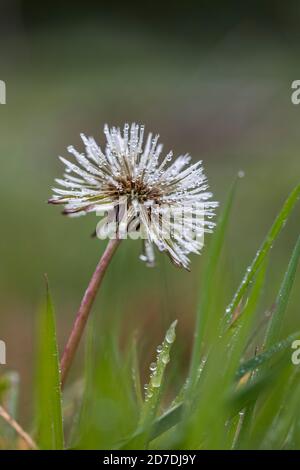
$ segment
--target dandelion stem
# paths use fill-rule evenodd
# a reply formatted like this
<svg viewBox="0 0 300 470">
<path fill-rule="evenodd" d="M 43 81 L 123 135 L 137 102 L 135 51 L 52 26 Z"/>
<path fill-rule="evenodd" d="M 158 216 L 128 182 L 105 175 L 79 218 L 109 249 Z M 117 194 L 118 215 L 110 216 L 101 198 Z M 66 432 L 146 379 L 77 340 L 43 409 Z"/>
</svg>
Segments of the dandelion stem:
<svg viewBox="0 0 300 470">
<path fill-rule="evenodd" d="M 61 378 L 62 386 L 64 385 L 67 375 L 73 360 L 81 338 L 90 312 L 98 290 L 100 286 L 108 266 L 116 250 L 120 243 L 120 239 L 111 239 L 109 242 L 94 272 L 89 284 L 82 299 L 71 333 L 65 347 L 61 361 Z"/>
</svg>

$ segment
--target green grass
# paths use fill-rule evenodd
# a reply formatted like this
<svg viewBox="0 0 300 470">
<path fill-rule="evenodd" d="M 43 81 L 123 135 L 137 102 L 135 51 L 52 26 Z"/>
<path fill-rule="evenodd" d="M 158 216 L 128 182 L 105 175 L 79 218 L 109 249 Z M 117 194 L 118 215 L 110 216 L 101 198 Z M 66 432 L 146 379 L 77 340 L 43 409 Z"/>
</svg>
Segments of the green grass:
<svg viewBox="0 0 300 470">
<path fill-rule="evenodd" d="M 43 308 L 40 316 L 39 335 L 39 345 L 37 351 L 36 391 L 37 389 L 36 406 L 37 407 L 36 414 L 37 426 L 36 437 L 37 443 L 41 449 L 52 450 L 60 450 L 64 448 L 63 428 L 61 402 L 61 397 L 60 376 L 58 350 L 56 335 L 55 316 L 47 279 L 47 287 L 46 304 Z"/>
<path fill-rule="evenodd" d="M 147 335 L 146 328 L 138 335 L 133 331 L 126 331 L 126 341 L 121 326 L 114 320 L 99 323 L 99 319 L 95 312 L 89 326 L 82 376 L 70 380 L 62 397 L 60 389 L 60 376 L 54 310 L 48 287 L 45 306 L 40 315 L 39 337 L 37 354 L 36 407 L 32 417 L 32 436 L 40 448 L 53 449 L 69 448 L 100 449 L 300 449 L 300 391 L 299 368 L 291 363 L 291 343 L 300 336 L 300 332 L 294 331 L 285 338 L 282 333 L 284 324 L 289 314 L 288 304 L 293 292 L 300 252 L 300 234 L 295 234 L 296 242 L 279 288 L 273 292 L 274 303 L 267 316 L 263 300 L 268 281 L 269 265 L 280 234 L 296 205 L 300 192 L 300 185 L 294 189 L 284 203 L 275 220 L 249 265 L 236 291 L 227 295 L 233 299 L 227 308 L 220 293 L 228 272 L 223 260 L 226 255 L 226 236 L 229 225 L 238 223 L 230 214 L 237 195 L 237 182 L 235 182 L 220 213 L 217 228 L 205 250 L 205 256 L 198 288 L 199 307 L 195 317 L 194 346 L 191 354 L 190 367 L 186 367 L 186 358 L 181 353 L 181 343 L 186 339 L 181 335 L 175 340 L 175 321 L 168 329 L 152 362 L 149 383 L 145 395 L 142 388 L 145 374 L 141 374 L 141 348 Z M 14 414 L 16 396 L 16 383 L 3 375 L 0 382 L 0 400 Z M 21 442 L 6 424 L 0 421 L 3 437 L 0 443 L 4 448 L 18 448 Z M 106 296 L 118 298 L 115 265 L 106 285 Z M 178 368 L 181 364 L 187 372 L 186 379 L 176 380 Z M 116 309 L 122 309 L 122 303 L 116 301 Z"/>
</svg>

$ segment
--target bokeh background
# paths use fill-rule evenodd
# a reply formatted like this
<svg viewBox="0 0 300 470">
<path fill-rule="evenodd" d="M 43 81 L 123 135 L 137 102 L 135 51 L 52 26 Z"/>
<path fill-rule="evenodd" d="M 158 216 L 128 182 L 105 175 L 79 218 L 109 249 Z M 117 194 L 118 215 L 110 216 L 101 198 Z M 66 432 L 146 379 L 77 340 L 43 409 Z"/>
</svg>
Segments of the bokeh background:
<svg viewBox="0 0 300 470">
<path fill-rule="evenodd" d="M 216 294 L 224 299 L 224 307 L 229 301 L 239 280 L 289 191 L 299 182 L 300 108 L 291 103 L 291 82 L 299 78 L 299 34 L 300 4 L 296 1 L 250 2 L 247 8 L 220 1 L 178 2 L 62 2 L 22 0 L 0 0 L 0 77 L 7 85 L 7 105 L 0 105 L 0 204 L 1 208 L 0 237 L 0 336 L 7 344 L 7 366 L 1 366 L 1 371 L 16 370 L 20 375 L 21 400 L 20 405 L 21 420 L 26 423 L 32 410 L 32 388 L 37 314 L 44 297 L 44 273 L 48 274 L 56 308 L 60 345 L 64 343 L 84 289 L 104 247 L 104 243 L 90 237 L 97 221 L 94 215 L 74 220 L 61 217 L 59 208 L 46 205 L 54 178 L 61 176 L 62 168 L 57 156 L 67 154 L 66 148 L 70 143 L 81 148 L 79 133 L 84 132 L 104 143 L 103 123 L 122 126 L 124 122 L 143 122 L 148 130 L 159 132 L 166 151 L 171 149 L 177 154 L 189 152 L 195 160 L 202 159 L 215 198 L 222 203 L 231 184 L 239 171 L 243 170 L 246 176 L 240 181 L 229 231 L 224 259 L 227 275 Z M 160 254 L 157 269 L 147 269 L 138 259 L 140 243 L 129 241 L 123 243 L 112 265 L 93 313 L 99 317 L 98 329 L 99 338 L 120 331 L 121 347 L 135 334 L 138 338 L 142 371 L 147 369 L 155 348 L 171 320 L 178 317 L 178 377 L 182 378 L 188 365 L 198 294 L 201 289 L 200 271 L 203 257 L 193 257 L 191 273 L 178 271 Z M 299 230 L 299 207 L 273 249 L 264 301 L 265 309 L 270 308 Z M 287 333 L 298 327 L 300 292 L 297 279 L 286 325 Z M 72 376 L 80 375 L 83 354 L 81 349 Z"/>
</svg>

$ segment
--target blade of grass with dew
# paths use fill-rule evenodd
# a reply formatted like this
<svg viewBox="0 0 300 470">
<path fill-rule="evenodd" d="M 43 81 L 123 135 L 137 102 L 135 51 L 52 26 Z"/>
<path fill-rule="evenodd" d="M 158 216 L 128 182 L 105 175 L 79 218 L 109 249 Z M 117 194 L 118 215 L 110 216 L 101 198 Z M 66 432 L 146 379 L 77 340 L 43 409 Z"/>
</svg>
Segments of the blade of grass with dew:
<svg viewBox="0 0 300 470">
<path fill-rule="evenodd" d="M 234 386 L 231 390 L 228 391 L 226 399 L 230 418 L 234 417 L 238 412 L 242 410 L 248 405 L 255 402 L 262 394 L 264 392 L 272 389 L 272 388 L 278 379 L 279 374 L 284 364 L 283 360 L 281 360 L 276 364 L 274 365 L 273 369 L 267 370 L 265 371 L 252 381 L 249 383 L 238 385 L 238 387 Z"/>
<path fill-rule="evenodd" d="M 239 413 L 239 427 L 231 448 L 238 449 L 251 448 L 249 436 L 250 436 L 253 428 L 257 422 L 257 410 L 264 402 L 268 402 L 273 391 L 281 380 L 281 374 L 285 372 L 286 367 L 289 362 L 290 353 L 284 348 L 283 353 L 272 358 L 272 362 L 268 368 L 253 372 L 249 376 L 249 373 L 241 379 L 237 388 L 230 397 L 230 401 L 232 408 L 232 415 Z M 276 405 L 273 409 L 273 418 L 276 423 L 278 409 L 282 406 L 278 403 L 279 408 Z M 262 419 L 262 431 L 267 433 L 267 426 L 263 425 L 264 421 Z M 272 424 L 271 429 L 274 429 Z"/>
<path fill-rule="evenodd" d="M 253 372 L 242 378 L 239 383 L 235 385 L 236 372 L 243 356 L 246 352 L 246 348 L 247 340 L 251 334 L 256 319 L 255 314 L 258 310 L 259 304 L 265 284 L 266 275 L 267 259 L 265 259 L 254 282 L 251 293 L 248 298 L 242 315 L 223 336 L 228 345 L 229 351 L 227 359 L 227 366 L 225 374 L 226 380 L 224 384 L 225 395 L 231 387 L 239 389 L 243 379 L 250 388 L 253 384 Z M 230 411 L 227 407 L 226 398 L 224 405 L 226 409 L 229 431 L 227 435 L 226 447 L 231 449 L 238 437 L 244 422 L 244 410 L 238 409 L 232 415 Z M 261 391 L 263 386 L 267 386 L 268 382 L 256 383 L 257 394 Z"/>
<path fill-rule="evenodd" d="M 264 440 L 264 447 L 270 449 L 274 448 L 279 449 L 284 449 L 299 448 L 299 440 L 295 435 L 294 431 L 299 417 L 300 392 L 299 373 L 296 369 L 293 372 L 289 386 L 286 390 L 286 392 L 282 399 L 282 405 L 288 403 L 288 406 L 282 406 L 275 421 L 269 429 Z"/>
<path fill-rule="evenodd" d="M 261 298 L 266 279 L 267 263 L 268 259 L 264 259 L 255 279 L 244 307 L 243 314 L 239 316 L 237 320 L 231 326 L 223 335 L 222 341 L 225 343 L 228 350 L 227 355 L 226 372 L 228 384 L 234 381 L 235 376 L 244 353 L 247 342 L 247 339 L 252 330 L 253 325 L 255 321 L 255 315 L 258 310 L 259 303 Z"/>
<path fill-rule="evenodd" d="M 270 321 L 265 341 L 265 347 L 268 348 L 274 344 L 279 338 L 281 326 L 283 319 L 284 314 L 287 307 L 292 288 L 295 278 L 300 256 L 300 235 L 293 250 L 293 251 L 288 267 L 281 285 L 279 291 L 276 301 L 275 305 L 275 309 Z"/>
<path fill-rule="evenodd" d="M 294 333 L 287 338 L 277 343 L 267 350 L 249 360 L 242 364 L 237 372 L 236 377 L 240 384 L 243 384 L 246 379 L 247 387 L 249 385 L 250 390 L 259 388 L 259 382 L 266 382 L 265 378 L 269 375 L 269 371 L 273 371 L 276 366 L 276 360 L 283 364 L 283 356 L 288 360 L 287 353 L 289 356 L 289 349 L 296 338 L 298 338 L 300 333 Z M 247 402 L 245 407 L 240 412 L 240 426 L 234 440 L 233 445 L 233 449 L 241 449 L 247 441 L 253 420 L 256 400 L 259 396 L 259 394 L 264 390 L 260 389 L 255 398 Z M 269 377 L 265 386 L 272 384 L 272 377 Z M 242 388 L 242 395 L 244 394 L 244 390 Z"/>
<path fill-rule="evenodd" d="M 43 308 L 40 316 L 39 333 L 39 339 L 37 373 L 37 441 L 40 448 L 50 450 L 59 450 L 64 448 L 63 426 L 62 415 L 62 402 L 58 350 L 56 337 L 55 314 L 47 279 L 46 280 L 46 289 L 47 291 L 46 304 Z"/>
<path fill-rule="evenodd" d="M 229 192 L 223 211 L 217 224 L 216 229 L 211 239 L 210 246 L 206 255 L 206 263 L 202 277 L 203 281 L 203 284 L 200 290 L 201 292 L 201 299 L 197 314 L 195 329 L 194 342 L 190 369 L 188 382 L 187 393 L 191 392 L 196 382 L 200 361 L 201 347 L 204 334 L 208 321 L 213 321 L 213 315 L 211 315 L 211 308 L 212 298 L 214 294 L 215 282 L 215 276 L 220 256 L 223 246 L 227 227 L 237 185 L 238 178 L 236 179 L 233 184 Z"/>
<path fill-rule="evenodd" d="M 279 415 L 282 410 L 285 415 L 289 408 L 289 398 L 288 396 L 290 388 L 288 384 L 293 373 L 290 364 L 290 352 L 285 346 L 280 355 L 273 357 L 270 365 L 257 371 L 246 383 L 241 385 L 233 394 L 230 401 L 235 408 L 234 413 L 241 409 L 243 417 L 242 425 L 238 436 L 235 443 L 235 449 L 257 448 L 261 447 L 268 434 L 268 429 L 273 430 L 278 420 Z M 260 438 L 258 441 L 253 430 L 255 426 L 260 434 Z M 272 402 L 272 407 L 269 406 L 269 402 Z M 241 382 L 245 382 L 242 378 Z"/>
<path fill-rule="evenodd" d="M 135 432 L 126 442 L 122 444 L 122 449 L 130 449 L 143 448 L 147 447 L 149 441 L 151 440 L 152 430 L 160 400 L 165 370 L 170 358 L 170 351 L 176 337 L 175 331 L 177 320 L 175 320 L 170 326 L 167 331 L 162 345 L 157 348 L 157 357 L 156 362 L 151 364 L 150 367 L 151 374 L 149 383 L 146 387 L 146 395 L 144 403 L 142 407 L 138 428 Z"/>
<path fill-rule="evenodd" d="M 268 328 L 265 341 L 265 345 L 268 349 L 267 350 L 241 366 L 239 373 L 246 373 L 255 370 L 255 368 L 261 366 L 266 367 L 266 361 L 269 361 L 274 355 L 279 352 L 285 351 L 297 337 L 297 333 L 292 334 L 285 340 L 281 341 L 274 345 L 274 341 L 278 339 L 283 316 L 287 306 L 292 287 L 295 277 L 300 254 L 300 237 L 299 237 L 292 254 L 288 267 L 281 285 L 279 291 L 275 305 L 275 309 Z M 244 416 L 247 418 L 243 426 L 241 435 L 237 442 L 239 448 L 245 440 L 248 433 L 249 424 L 254 411 L 254 401 L 251 406 L 244 410 Z M 261 374 L 264 369 L 262 367 L 255 372 Z"/>
<path fill-rule="evenodd" d="M 254 372 L 252 371 L 242 377 L 236 385 L 235 382 L 237 372 L 240 368 L 241 359 L 247 351 L 247 346 L 249 338 L 253 333 L 253 327 L 257 318 L 259 304 L 265 284 L 267 265 L 268 258 L 265 258 L 258 272 L 253 284 L 252 288 L 243 308 L 230 326 L 224 334 L 224 341 L 227 343 L 229 351 L 226 363 L 227 365 L 225 373 L 226 381 L 223 386 L 226 394 L 232 388 L 238 388 L 246 383 L 250 391 L 256 390 L 257 394 L 261 391 L 263 386 L 267 386 L 268 382 L 257 383 L 253 384 Z M 237 409 L 235 414 L 231 414 L 226 402 L 223 398 L 226 410 L 228 423 L 228 428 L 226 448 L 233 448 L 238 442 L 239 437 L 245 423 L 250 417 L 252 404 L 255 400 L 249 401 L 250 404 L 247 403 L 247 409 Z"/>
<path fill-rule="evenodd" d="M 261 246 L 257 252 L 251 264 L 247 269 L 245 274 L 230 304 L 226 310 L 226 317 L 227 321 L 232 319 L 233 315 L 241 300 L 244 296 L 249 285 L 255 276 L 258 270 L 271 249 L 274 242 L 281 231 L 292 211 L 300 195 L 300 183 L 290 194 L 286 200 L 282 208 L 270 229 Z"/>
<path fill-rule="evenodd" d="M 296 338 L 297 340 L 300 336 L 300 331 L 290 335 L 285 339 L 276 343 L 267 350 L 256 356 L 241 364 L 236 374 L 236 378 L 237 380 L 241 379 L 244 375 L 252 372 L 256 369 L 268 362 L 276 355 L 282 352 L 291 347 L 291 345 Z"/>
<path fill-rule="evenodd" d="M 158 347 L 158 353 L 156 362 L 150 365 L 151 374 L 149 383 L 146 390 L 146 396 L 141 413 L 140 424 L 143 427 L 149 423 L 151 423 L 155 417 L 158 406 L 159 405 L 161 388 L 166 367 L 170 359 L 170 353 L 171 347 L 175 340 L 175 331 L 177 320 L 175 320 L 168 329 L 163 342 L 161 346 Z"/>
<path fill-rule="evenodd" d="M 247 437 L 247 442 L 244 442 L 244 446 L 253 449 L 264 449 L 268 448 L 268 437 L 270 430 L 274 430 L 274 426 L 278 419 L 280 411 L 286 407 L 288 403 L 287 399 L 291 384 L 291 380 L 294 370 L 294 366 L 290 360 L 290 354 L 282 362 L 282 367 L 280 373 L 276 374 L 276 378 L 273 382 L 272 386 L 262 393 L 260 395 L 257 400 L 254 417 L 249 435 Z"/>
<path fill-rule="evenodd" d="M 197 387 L 192 410 L 189 416 L 187 424 L 183 423 L 184 427 L 182 432 L 183 436 L 180 446 L 184 448 L 203 448 L 207 449 L 230 448 L 231 443 L 224 439 L 224 427 L 230 416 L 230 411 L 223 397 L 231 390 L 234 383 L 234 377 L 244 350 L 245 344 L 245 339 L 249 334 L 253 325 L 257 309 L 265 279 L 265 263 L 253 284 L 243 316 L 239 323 L 239 327 L 232 331 L 225 332 L 222 337 L 217 340 L 209 352 L 207 358 L 204 368 L 197 383 Z"/>
</svg>

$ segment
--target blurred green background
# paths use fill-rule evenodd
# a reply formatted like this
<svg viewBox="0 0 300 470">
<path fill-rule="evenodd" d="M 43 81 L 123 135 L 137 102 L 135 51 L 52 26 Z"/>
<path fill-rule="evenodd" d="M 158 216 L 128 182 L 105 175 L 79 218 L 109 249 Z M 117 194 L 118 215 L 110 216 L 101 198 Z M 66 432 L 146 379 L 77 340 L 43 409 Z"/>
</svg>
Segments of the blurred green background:
<svg viewBox="0 0 300 470">
<path fill-rule="evenodd" d="M 1 212 L 0 258 L 0 337 L 7 343 L 7 366 L 1 366 L 1 371 L 16 369 L 21 377 L 21 414 L 25 422 L 33 405 L 31 393 L 34 359 L 36 313 L 44 296 L 43 273 L 48 274 L 56 307 L 60 344 L 64 343 L 81 297 L 104 246 L 104 242 L 90 238 L 98 220 L 92 215 L 74 220 L 61 217 L 59 209 L 46 204 L 55 177 L 60 177 L 63 169 L 56 156 L 67 154 L 66 148 L 70 143 L 81 148 L 79 133 L 84 132 L 104 143 L 103 123 L 122 126 L 124 122 L 144 122 L 148 131 L 159 132 L 166 151 L 172 149 L 176 155 L 189 152 L 195 160 L 202 159 L 215 198 L 222 202 L 238 171 L 243 170 L 246 176 L 240 181 L 224 258 L 227 274 L 218 293 L 228 303 L 242 274 L 288 193 L 299 181 L 300 108 L 291 103 L 291 82 L 299 78 L 299 2 L 252 3 L 247 10 L 222 2 L 151 3 L 101 2 L 69 3 L 0 0 L 0 77 L 7 85 L 7 105 L 0 105 L 0 190 Z M 191 274 L 175 269 L 166 257 L 159 255 L 157 269 L 148 269 L 138 260 L 139 242 L 125 241 L 112 265 L 93 313 L 99 317 L 99 335 L 114 333 L 118 324 L 122 344 L 136 332 L 139 339 L 142 369 L 147 369 L 153 353 L 171 319 L 178 318 L 178 347 L 185 360 L 178 362 L 178 377 L 185 373 L 188 363 L 198 292 L 201 287 L 199 272 L 203 257 L 193 257 Z M 270 308 L 299 230 L 299 207 L 273 250 L 264 307 Z M 300 289 L 295 288 L 286 326 L 287 333 L 299 326 Z M 77 354 L 77 362 L 80 367 L 82 354 Z M 72 375 L 80 375 L 79 366 Z"/>
</svg>

